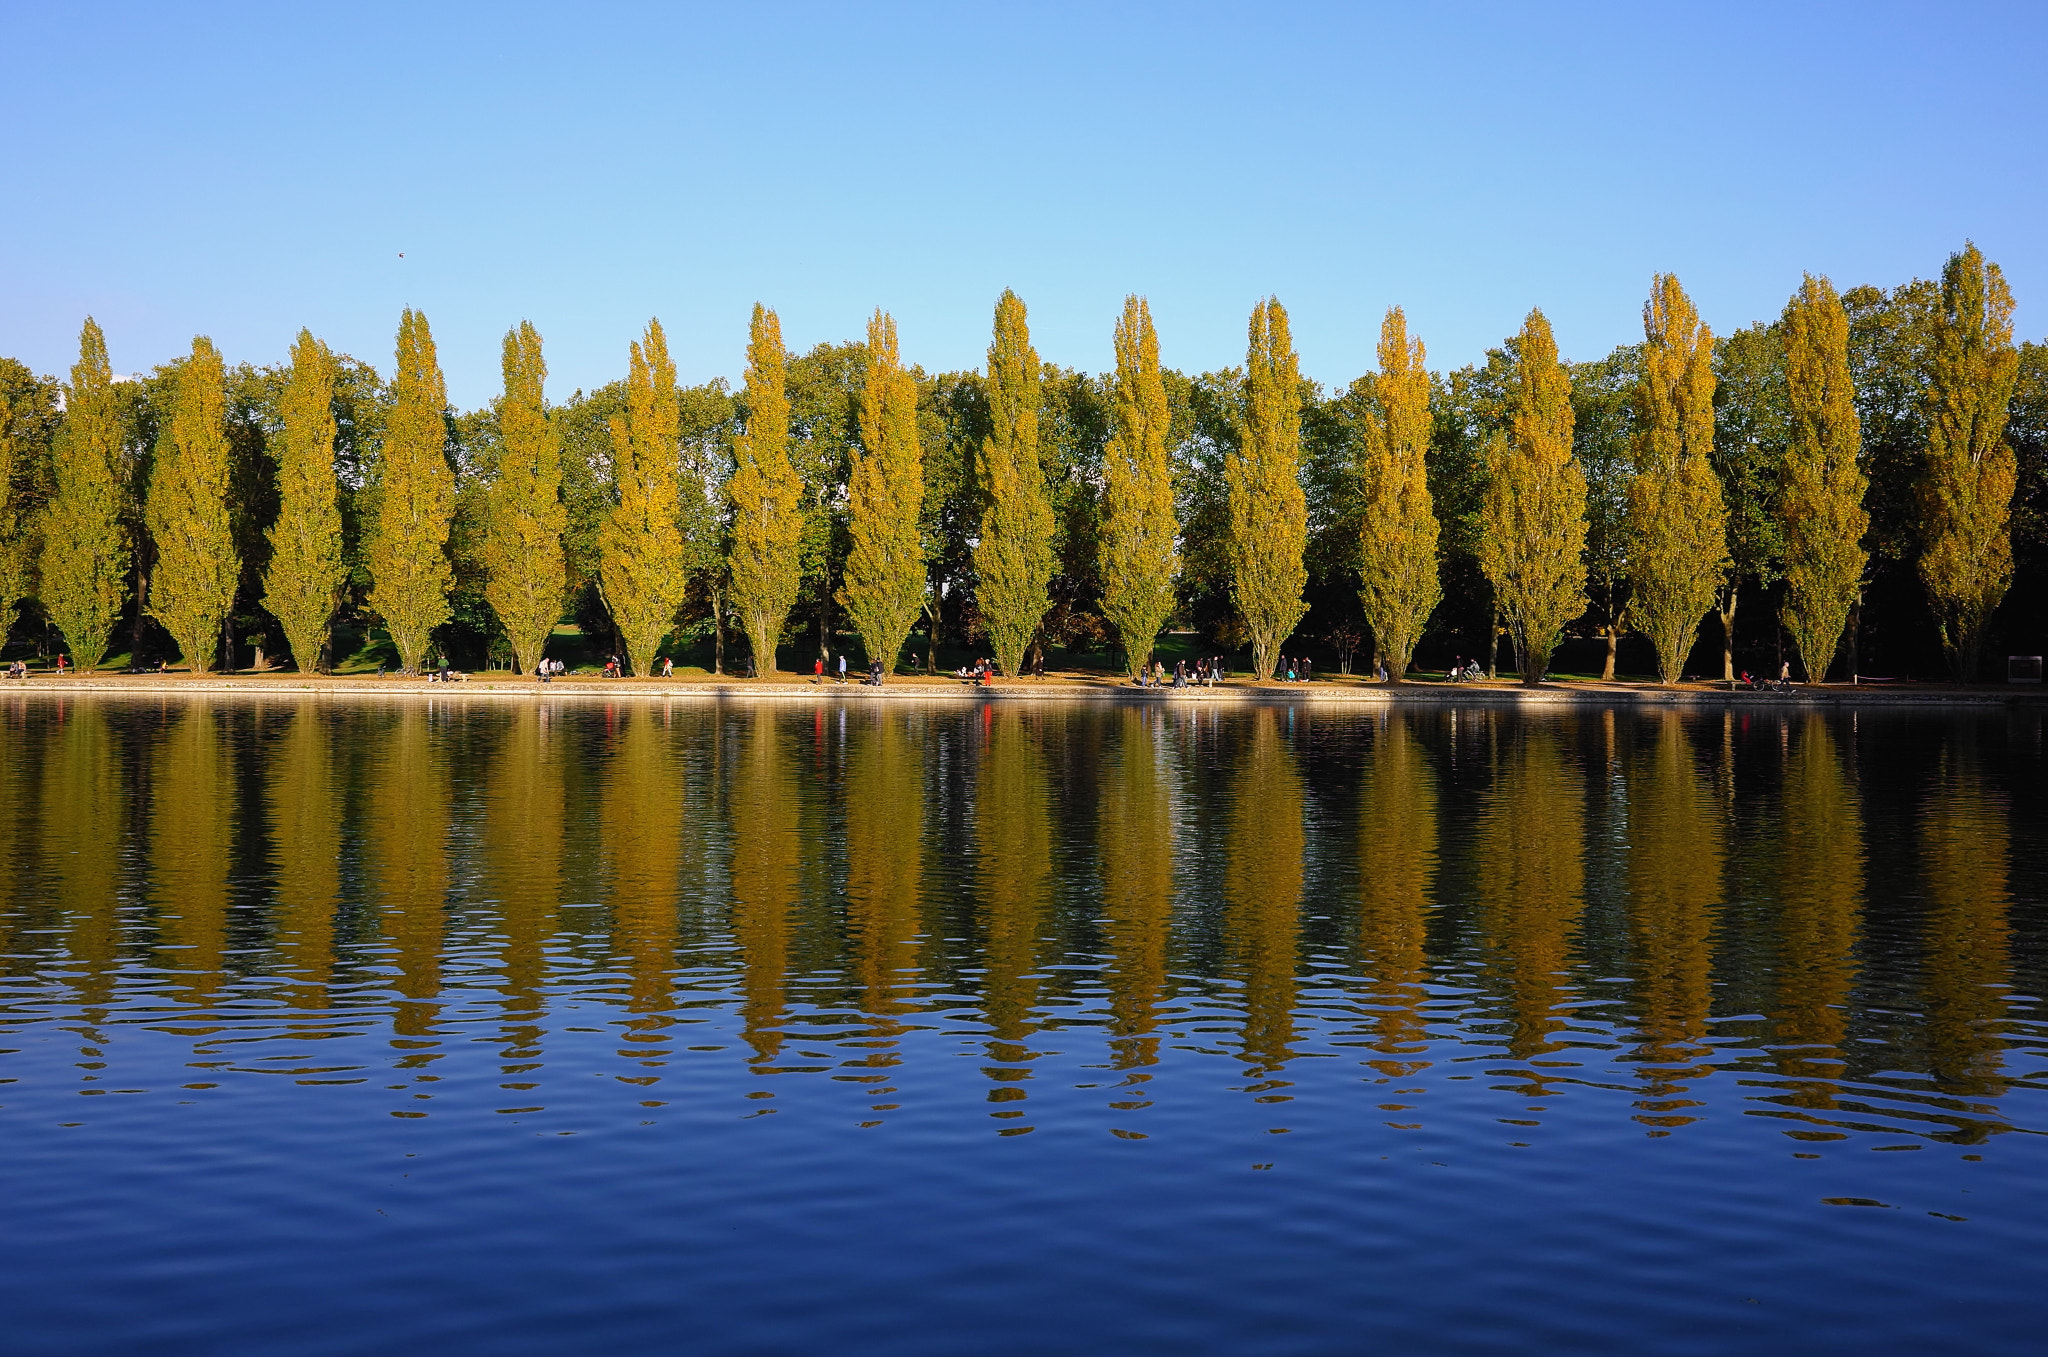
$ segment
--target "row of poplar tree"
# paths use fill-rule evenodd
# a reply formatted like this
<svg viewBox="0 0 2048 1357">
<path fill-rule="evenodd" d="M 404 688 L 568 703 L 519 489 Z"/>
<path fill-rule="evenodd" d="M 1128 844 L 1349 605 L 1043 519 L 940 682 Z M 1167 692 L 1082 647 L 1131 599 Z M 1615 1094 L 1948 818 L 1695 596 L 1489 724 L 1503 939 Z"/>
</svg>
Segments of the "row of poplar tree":
<svg viewBox="0 0 2048 1357">
<path fill-rule="evenodd" d="M 325 663 L 338 620 L 380 621 L 409 671 L 464 627 L 529 671 L 566 615 L 611 631 L 631 667 L 645 673 L 665 648 L 738 630 L 765 671 L 798 610 L 814 615 L 824 645 L 841 623 L 891 666 L 922 622 L 929 664 L 941 634 L 988 645 L 1007 674 L 1047 643 L 1113 640 L 1134 670 L 1171 622 L 1194 623 L 1267 676 L 1308 610 L 1312 575 L 1356 601 L 1319 630 L 1347 655 L 1363 641 L 1398 681 L 1430 629 L 1447 625 L 1446 591 L 1484 608 L 1487 652 L 1504 632 L 1525 680 L 1535 682 L 1568 632 L 1603 637 L 1609 676 L 1623 635 L 1647 639 L 1662 679 L 1675 682 L 1710 618 L 1732 675 L 1737 601 L 1764 588 L 1808 675 L 1825 677 L 1876 570 L 1909 565 L 1957 676 L 1972 678 L 1988 625 L 2013 580 L 2016 488 L 2023 530 L 2039 479 L 2040 347 L 2012 345 L 2011 298 L 1999 270 L 1970 245 L 1949 260 L 1938 282 L 1841 295 L 1810 275 L 1776 321 L 1716 341 L 1674 276 L 1655 278 L 1640 342 L 1595 363 L 1565 363 L 1540 310 L 1482 364 L 1434 375 L 1398 307 L 1382 323 L 1378 371 L 1329 396 L 1300 376 L 1284 308 L 1269 298 L 1253 310 L 1244 367 L 1191 379 L 1160 366 L 1158 337 L 1144 299 L 1128 298 L 1115 330 L 1115 372 L 1096 379 L 1040 362 L 1014 292 L 998 300 L 985 372 L 929 375 L 903 364 L 893 320 L 877 311 L 864 342 L 787 354 L 774 311 L 754 309 L 743 389 L 680 386 L 658 321 L 632 347 L 626 380 L 551 407 L 539 333 L 523 322 L 503 340 L 504 393 L 482 412 L 451 412 L 425 316 L 404 312 L 391 381 L 302 331 L 285 366 L 229 368 L 209 339 L 144 380 L 117 380 L 92 320 L 67 386 L 0 359 L 0 591 L 89 665 L 108 655 L 125 618 L 138 660 L 150 618 L 198 670 L 273 623 L 301 669 Z M 2016 407 L 2029 457 L 2026 487 L 2007 421 Z"/>
</svg>

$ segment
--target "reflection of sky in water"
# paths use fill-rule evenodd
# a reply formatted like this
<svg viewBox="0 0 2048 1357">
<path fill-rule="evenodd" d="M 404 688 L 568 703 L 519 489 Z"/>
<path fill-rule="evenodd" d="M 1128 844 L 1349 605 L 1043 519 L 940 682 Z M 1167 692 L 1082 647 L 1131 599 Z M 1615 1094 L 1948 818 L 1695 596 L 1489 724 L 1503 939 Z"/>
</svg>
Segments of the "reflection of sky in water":
<svg viewBox="0 0 2048 1357">
<path fill-rule="evenodd" d="M 681 1340 L 700 1350 L 1034 1351 L 1084 1330 L 1131 1351 L 1321 1351 L 1366 1340 L 1482 1351 L 1544 1346 L 1687 1352 L 1788 1332 L 1813 1352 L 1915 1341 L 1995 1352 L 2043 1318 L 2028 1262 L 2043 1241 L 2042 815 L 2040 716 L 1616 712 L 1533 718 L 1490 712 L 883 703 L 85 702 L 21 695 L 0 708 L 0 850 L 13 886 L 0 917 L 0 1135 L 10 1145 L 3 1298 L 44 1352 L 204 1342 L 212 1350 L 356 1351 L 432 1331 L 464 1351 L 555 1351 Z"/>
</svg>

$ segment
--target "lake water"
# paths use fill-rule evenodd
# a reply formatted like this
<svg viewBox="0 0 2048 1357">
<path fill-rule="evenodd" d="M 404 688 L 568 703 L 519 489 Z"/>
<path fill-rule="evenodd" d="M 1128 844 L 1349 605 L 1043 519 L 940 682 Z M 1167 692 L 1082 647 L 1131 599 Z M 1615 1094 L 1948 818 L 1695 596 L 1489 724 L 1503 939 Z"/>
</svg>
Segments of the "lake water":
<svg viewBox="0 0 2048 1357">
<path fill-rule="evenodd" d="M 883 701 L 78 699 L 28 692 L 0 708 L 0 1350 L 25 1353 L 1710 1353 L 2037 1352 L 2048 1316 L 2047 828 L 2041 711 L 1573 711 Z"/>
</svg>

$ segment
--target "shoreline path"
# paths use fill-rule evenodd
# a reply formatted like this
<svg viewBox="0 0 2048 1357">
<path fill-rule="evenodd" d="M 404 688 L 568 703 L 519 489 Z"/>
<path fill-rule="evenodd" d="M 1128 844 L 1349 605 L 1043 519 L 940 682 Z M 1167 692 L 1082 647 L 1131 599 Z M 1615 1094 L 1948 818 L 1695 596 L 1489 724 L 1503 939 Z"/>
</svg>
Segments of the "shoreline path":
<svg viewBox="0 0 2048 1357">
<path fill-rule="evenodd" d="M 122 695 L 233 694 L 252 696 L 467 697 L 510 700 L 532 697 L 588 699 L 667 698 L 994 701 L 1097 701 L 1183 704 L 1269 702 L 1382 706 L 1391 704 L 1669 706 L 1968 706 L 2048 705 L 2048 691 L 2036 686 L 1864 685 L 1793 686 L 1789 691 L 1734 691 L 1704 683 L 1668 687 L 1657 684 L 1562 680 L 1527 689 L 1515 681 L 1383 684 L 1347 678 L 1300 683 L 1234 681 L 1215 688 L 1136 688 L 1121 680 L 1053 677 L 982 686 L 943 677 L 899 676 L 880 687 L 812 681 L 810 676 L 788 675 L 766 680 L 719 678 L 670 679 L 561 676 L 548 683 L 506 673 L 473 674 L 457 685 L 407 677 L 301 675 L 294 672 L 224 675 L 39 674 L 0 683 L 0 693 L 49 693 Z"/>
</svg>

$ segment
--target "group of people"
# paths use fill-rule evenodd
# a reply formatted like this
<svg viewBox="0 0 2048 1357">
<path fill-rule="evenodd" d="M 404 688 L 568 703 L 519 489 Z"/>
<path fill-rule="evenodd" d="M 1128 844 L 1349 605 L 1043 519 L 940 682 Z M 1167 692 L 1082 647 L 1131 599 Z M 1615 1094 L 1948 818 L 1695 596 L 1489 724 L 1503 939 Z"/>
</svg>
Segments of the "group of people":
<svg viewBox="0 0 2048 1357">
<path fill-rule="evenodd" d="M 1149 666 L 1142 667 L 1134 682 L 1137 687 L 1164 687 L 1185 688 L 1191 686 L 1212 687 L 1223 681 L 1227 672 L 1220 657 L 1203 657 L 1193 661 L 1177 660 L 1170 672 L 1163 662 L 1155 659 Z"/>
<path fill-rule="evenodd" d="M 861 686 L 882 686 L 885 667 L 880 658 L 871 658 L 864 677 L 859 680 Z M 827 657 L 821 654 L 813 663 L 813 684 L 823 684 L 827 671 Z M 849 668 L 847 655 L 842 651 L 836 657 L 836 682 L 845 684 Z"/>
<path fill-rule="evenodd" d="M 605 678 L 622 678 L 626 676 L 626 659 L 620 655 L 610 654 L 606 658 L 600 674 Z M 674 667 L 672 658 L 663 656 L 653 662 L 648 672 L 649 677 L 668 678 L 673 676 Z M 543 682 L 548 681 L 550 676 L 566 673 L 566 666 L 560 661 L 542 660 L 536 671 Z"/>
<path fill-rule="evenodd" d="M 1308 682 L 1312 680 L 1313 672 L 1313 660 L 1306 657 L 1297 657 L 1291 658 L 1283 654 L 1279 658 L 1274 670 L 1274 680 L 1284 682 Z"/>
<path fill-rule="evenodd" d="M 29 675 L 27 664 L 18 658 L 7 667 L 7 678 L 17 680 L 26 680 Z"/>
<path fill-rule="evenodd" d="M 1748 691 L 1791 691 L 1792 687 L 1790 661 L 1781 661 L 1779 675 L 1775 681 L 1760 675 L 1753 675 L 1744 670 L 1736 687 Z"/>
<path fill-rule="evenodd" d="M 1464 682 L 1477 681 L 1484 677 L 1483 671 L 1476 660 L 1467 661 L 1461 656 L 1454 658 L 1454 662 L 1447 675 L 1447 680 L 1451 682 Z"/>
<path fill-rule="evenodd" d="M 971 666 L 964 666 L 956 670 L 954 676 L 965 683 L 986 686 L 992 683 L 997 673 L 997 667 L 993 659 L 977 658 Z"/>
</svg>

